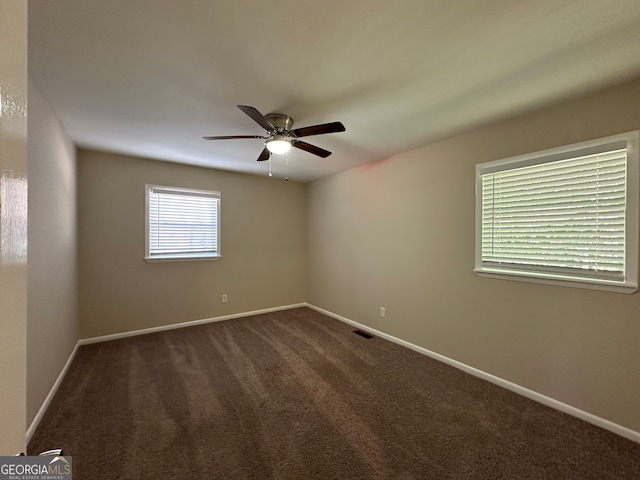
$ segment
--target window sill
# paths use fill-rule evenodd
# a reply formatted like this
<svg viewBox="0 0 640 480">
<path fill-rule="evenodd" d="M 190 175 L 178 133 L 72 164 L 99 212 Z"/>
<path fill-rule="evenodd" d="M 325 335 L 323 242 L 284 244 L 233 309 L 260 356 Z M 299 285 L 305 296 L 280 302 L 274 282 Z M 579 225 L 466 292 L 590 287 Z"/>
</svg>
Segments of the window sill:
<svg viewBox="0 0 640 480">
<path fill-rule="evenodd" d="M 218 260 L 222 258 L 220 254 L 209 255 L 195 254 L 176 254 L 174 255 L 167 255 L 147 257 L 144 258 L 145 262 L 149 263 L 170 262 L 198 261 L 205 261 Z"/>
<path fill-rule="evenodd" d="M 480 268 L 475 268 L 474 272 L 479 276 L 487 278 L 492 278 L 504 280 L 525 282 L 550 285 L 605 291 L 627 294 L 631 294 L 637 291 L 638 287 L 637 283 L 628 282 L 626 283 L 609 280 L 581 278 L 552 274 L 512 271 L 508 270 Z"/>
</svg>

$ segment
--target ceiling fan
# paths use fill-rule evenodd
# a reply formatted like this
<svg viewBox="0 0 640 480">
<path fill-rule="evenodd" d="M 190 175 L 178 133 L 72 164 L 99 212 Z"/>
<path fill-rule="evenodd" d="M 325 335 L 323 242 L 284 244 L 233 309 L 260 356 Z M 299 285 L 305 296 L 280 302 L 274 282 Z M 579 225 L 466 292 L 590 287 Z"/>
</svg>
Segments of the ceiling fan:
<svg viewBox="0 0 640 480">
<path fill-rule="evenodd" d="M 340 122 L 334 122 L 299 128 L 292 130 L 293 120 L 290 116 L 279 113 L 271 113 L 263 116 L 255 107 L 243 105 L 237 105 L 237 107 L 256 122 L 265 130 L 266 136 L 252 135 L 218 136 L 208 136 L 202 137 L 206 140 L 247 139 L 261 139 L 265 140 L 264 148 L 256 161 L 264 161 L 270 158 L 271 153 L 286 153 L 292 146 L 324 158 L 328 157 L 331 152 L 298 139 L 302 137 L 346 131 L 344 125 Z"/>
</svg>

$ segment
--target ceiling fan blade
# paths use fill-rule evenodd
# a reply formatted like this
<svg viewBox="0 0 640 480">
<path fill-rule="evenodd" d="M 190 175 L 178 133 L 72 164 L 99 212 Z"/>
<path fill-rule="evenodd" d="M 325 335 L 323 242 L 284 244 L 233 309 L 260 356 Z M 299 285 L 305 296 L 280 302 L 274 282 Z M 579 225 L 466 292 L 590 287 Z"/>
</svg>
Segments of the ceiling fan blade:
<svg viewBox="0 0 640 480">
<path fill-rule="evenodd" d="M 331 152 L 305 142 L 301 141 L 293 141 L 291 146 L 301 149 L 318 156 L 325 158 L 332 154 Z"/>
<path fill-rule="evenodd" d="M 258 158 L 257 161 L 262 161 L 269 160 L 270 156 L 270 151 L 265 147 Z"/>
<path fill-rule="evenodd" d="M 269 137 L 267 137 L 252 135 L 237 135 L 233 136 L 207 136 L 203 137 L 203 139 L 208 140 L 216 140 L 237 139 L 265 139 Z"/>
<path fill-rule="evenodd" d="M 237 105 L 238 108 L 251 118 L 263 128 L 267 131 L 272 131 L 276 129 L 275 126 L 270 123 L 256 108 L 249 106 L 241 105 Z"/>
<path fill-rule="evenodd" d="M 290 132 L 297 137 L 302 137 L 323 134 L 340 132 L 344 132 L 346 130 L 344 126 L 341 122 L 333 122 L 329 123 L 295 129 Z"/>
</svg>

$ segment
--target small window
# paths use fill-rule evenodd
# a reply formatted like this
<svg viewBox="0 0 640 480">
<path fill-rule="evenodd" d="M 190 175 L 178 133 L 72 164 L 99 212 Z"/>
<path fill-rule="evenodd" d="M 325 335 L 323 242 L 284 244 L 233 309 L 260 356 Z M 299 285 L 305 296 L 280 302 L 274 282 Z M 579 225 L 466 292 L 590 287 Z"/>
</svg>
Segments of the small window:
<svg viewBox="0 0 640 480">
<path fill-rule="evenodd" d="M 638 131 L 579 144 L 476 165 L 476 255 L 475 270 L 479 275 L 499 278 L 632 293 L 637 290 L 638 252 L 638 150 L 639 136 Z"/>
<path fill-rule="evenodd" d="M 146 249 L 145 260 L 150 261 L 191 260 L 220 258 L 219 240 L 220 200 L 220 192 L 151 185 L 146 185 Z"/>
</svg>

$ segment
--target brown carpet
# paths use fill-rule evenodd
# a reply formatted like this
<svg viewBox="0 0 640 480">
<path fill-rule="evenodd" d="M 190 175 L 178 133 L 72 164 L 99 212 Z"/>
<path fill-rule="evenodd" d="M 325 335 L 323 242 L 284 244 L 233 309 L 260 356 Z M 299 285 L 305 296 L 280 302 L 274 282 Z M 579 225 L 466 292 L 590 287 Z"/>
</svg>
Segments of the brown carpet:
<svg viewBox="0 0 640 480">
<path fill-rule="evenodd" d="M 540 479 L 620 480 L 640 478 L 640 445 L 546 407 L 381 338 L 366 339 L 351 332 L 354 328 L 306 308 L 301 308 L 80 347 L 68 373 L 28 447 L 30 453 L 61 446 L 73 458 L 74 480 L 155 479 Z"/>
</svg>

